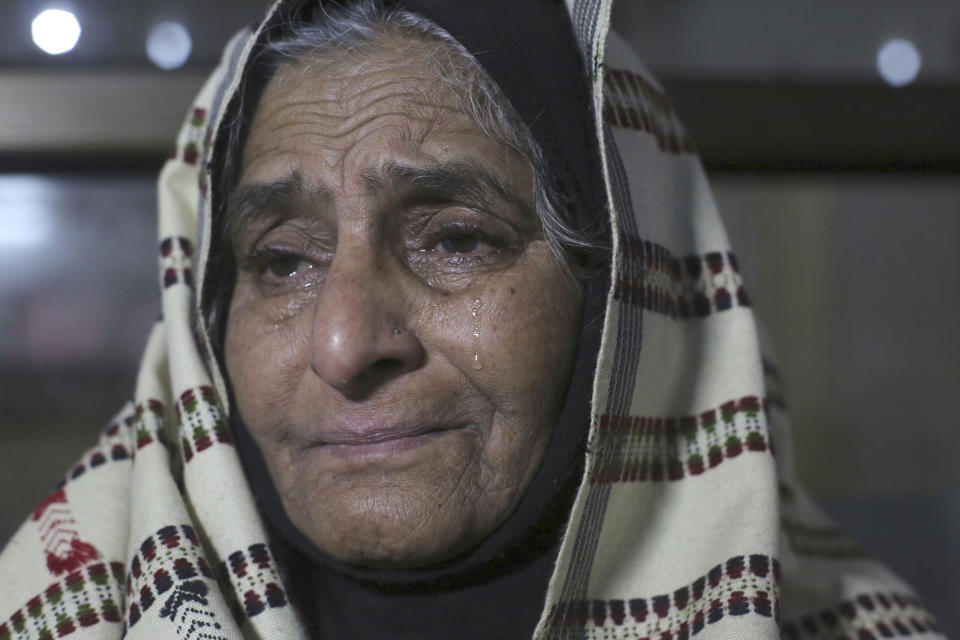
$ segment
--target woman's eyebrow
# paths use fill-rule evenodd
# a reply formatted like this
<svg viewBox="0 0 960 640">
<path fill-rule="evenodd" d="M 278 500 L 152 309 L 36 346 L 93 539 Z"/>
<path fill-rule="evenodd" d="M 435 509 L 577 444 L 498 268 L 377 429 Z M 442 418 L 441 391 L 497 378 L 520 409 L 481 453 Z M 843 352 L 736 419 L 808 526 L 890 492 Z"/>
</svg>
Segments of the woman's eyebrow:
<svg viewBox="0 0 960 640">
<path fill-rule="evenodd" d="M 252 184 L 238 188 L 230 197 L 226 209 L 225 231 L 228 237 L 234 238 L 259 217 L 266 214 L 286 216 L 292 215 L 298 204 L 305 196 L 305 185 L 302 175 L 294 170 L 282 179 L 267 183 Z"/>
<path fill-rule="evenodd" d="M 406 195 L 412 199 L 425 198 L 461 198 L 482 206 L 493 207 L 497 204 L 505 204 L 527 214 L 530 208 L 509 185 L 494 173 L 475 163 L 465 162 L 451 162 L 429 167 L 409 166 L 388 162 L 378 168 L 364 171 L 362 175 L 370 191 L 375 192 L 387 190 Z"/>
<path fill-rule="evenodd" d="M 391 191 L 411 200 L 456 198 L 495 211 L 505 205 L 525 215 L 533 216 L 530 205 L 497 175 L 476 163 L 464 162 L 451 162 L 429 167 L 400 165 L 390 161 L 378 168 L 364 170 L 361 175 L 369 192 Z M 240 187 L 229 197 L 224 226 L 227 237 L 236 238 L 249 225 L 264 215 L 286 217 L 293 216 L 305 198 L 328 198 L 332 195 L 325 189 L 308 189 L 302 174 L 293 169 L 286 177 L 267 183 L 256 183 Z"/>
</svg>

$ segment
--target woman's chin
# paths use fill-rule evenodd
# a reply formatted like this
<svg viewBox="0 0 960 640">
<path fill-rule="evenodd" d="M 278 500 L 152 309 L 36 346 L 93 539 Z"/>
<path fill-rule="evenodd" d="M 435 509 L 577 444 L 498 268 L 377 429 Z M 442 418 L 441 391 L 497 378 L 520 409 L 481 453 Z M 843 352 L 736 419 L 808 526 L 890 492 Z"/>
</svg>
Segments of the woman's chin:
<svg viewBox="0 0 960 640">
<path fill-rule="evenodd" d="M 486 537 L 481 532 L 471 536 L 456 522 L 445 523 L 437 522 L 417 527 L 413 518 L 383 519 L 373 515 L 365 517 L 353 517 L 357 521 L 349 524 L 352 530 L 363 530 L 349 539 L 334 537 L 327 531 L 319 531 L 309 536 L 320 549 L 339 562 L 369 569 L 390 570 L 405 570 L 425 568 L 448 560 L 462 553 Z M 348 524 L 341 519 L 340 526 Z"/>
<path fill-rule="evenodd" d="M 437 564 L 455 557 L 488 537 L 515 507 L 513 499 L 501 504 L 493 504 L 490 500 L 458 490 L 458 486 L 440 488 L 435 477 L 414 485 L 408 482 L 367 488 L 355 486 L 349 491 L 328 491 L 322 503 L 301 508 L 297 505 L 285 505 L 289 514 L 303 514 L 298 518 L 293 516 L 294 525 L 322 551 L 339 562 L 375 569 L 415 569 Z"/>
</svg>

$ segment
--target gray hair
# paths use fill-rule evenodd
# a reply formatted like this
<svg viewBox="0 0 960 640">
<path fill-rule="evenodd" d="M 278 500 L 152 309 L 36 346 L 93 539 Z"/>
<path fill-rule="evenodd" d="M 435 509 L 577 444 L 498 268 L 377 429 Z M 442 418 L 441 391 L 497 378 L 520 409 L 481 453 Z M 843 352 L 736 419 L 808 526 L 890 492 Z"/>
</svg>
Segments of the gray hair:
<svg viewBox="0 0 960 640">
<path fill-rule="evenodd" d="M 287 65 L 317 59 L 328 53 L 357 51 L 375 44 L 390 33 L 419 37 L 438 43 L 438 55 L 431 59 L 431 65 L 439 80 L 451 86 L 457 95 L 460 107 L 486 136 L 513 149 L 528 163 L 532 171 L 534 204 L 545 238 L 562 264 L 570 267 L 574 255 L 595 249 L 597 245 L 572 223 L 577 218 L 555 185 L 539 146 L 500 88 L 461 43 L 429 19 L 397 7 L 385 8 L 381 0 L 358 0 L 342 4 L 329 2 L 321 4 L 313 0 L 312 16 L 303 21 L 304 4 L 292 3 L 272 29 L 251 63 L 252 84 L 259 86 L 255 91 L 241 89 L 239 112 L 250 112 L 233 120 L 225 134 L 229 139 L 222 168 L 228 175 L 226 181 L 220 183 L 222 197 L 228 199 L 236 185 L 244 141 L 258 96 L 249 94 L 261 91 L 266 82 L 281 68 Z"/>
</svg>

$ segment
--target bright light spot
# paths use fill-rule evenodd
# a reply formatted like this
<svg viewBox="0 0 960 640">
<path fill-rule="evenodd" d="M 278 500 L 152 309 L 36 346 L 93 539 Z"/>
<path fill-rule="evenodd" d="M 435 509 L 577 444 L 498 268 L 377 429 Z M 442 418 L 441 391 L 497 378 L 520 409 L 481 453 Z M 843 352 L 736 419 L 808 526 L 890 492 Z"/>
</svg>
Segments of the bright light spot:
<svg viewBox="0 0 960 640">
<path fill-rule="evenodd" d="M 42 203 L 0 197 L 0 247 L 8 249 L 35 247 L 44 243 L 50 238 L 53 228 L 53 221 L 49 210 Z"/>
<path fill-rule="evenodd" d="M 921 56 L 912 42 L 904 39 L 895 38 L 886 42 L 879 50 L 877 56 L 877 67 L 880 74 L 887 83 L 896 87 L 908 85 L 915 80 L 921 67 Z"/>
<path fill-rule="evenodd" d="M 0 245 L 4 250 L 22 248 L 33 248 L 50 240 L 54 232 L 55 219 L 51 204 L 51 186 L 49 181 L 43 178 L 32 176 L 14 176 L 0 176 Z M 9 256 L 8 251 L 0 252 L 0 260 Z"/>
<path fill-rule="evenodd" d="M 11 208 L 0 213 L 0 246 L 9 248 L 28 247 L 34 247 L 43 243 L 50 237 L 51 227 L 49 217 L 45 211 L 39 211 L 31 206 L 20 209 Z"/>
<path fill-rule="evenodd" d="M 192 44 L 190 36 L 186 28 L 181 24 L 174 22 L 161 22 L 154 26 L 148 35 L 146 46 L 147 57 L 158 67 L 165 70 L 175 69 L 183 65 L 187 60 L 191 52 Z"/>
<path fill-rule="evenodd" d="M 81 27 L 75 16 L 68 11 L 52 9 L 48 9 L 38 14 L 31 23 L 31 31 L 33 40 L 38 47 L 47 53 L 53 55 L 61 54 L 72 50 L 78 41 L 81 33 Z"/>
</svg>

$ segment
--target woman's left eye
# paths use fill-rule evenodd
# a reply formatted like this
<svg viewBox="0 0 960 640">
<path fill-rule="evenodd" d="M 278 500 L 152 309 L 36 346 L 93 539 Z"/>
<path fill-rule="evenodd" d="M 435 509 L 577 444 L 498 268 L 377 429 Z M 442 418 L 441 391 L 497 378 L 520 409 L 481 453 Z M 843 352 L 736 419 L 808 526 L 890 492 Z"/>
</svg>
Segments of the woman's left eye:
<svg viewBox="0 0 960 640">
<path fill-rule="evenodd" d="M 476 251 L 481 241 L 476 235 L 461 233 L 444 236 L 438 243 L 439 248 L 445 252 L 451 254 L 468 254 Z"/>
<path fill-rule="evenodd" d="M 438 270 L 440 272 L 460 272 L 497 266 L 514 254 L 513 250 L 518 246 L 504 233 L 495 232 L 472 225 L 454 223 L 444 226 L 429 234 L 421 241 L 412 259 L 422 269 Z"/>
<path fill-rule="evenodd" d="M 409 256 L 411 263 L 417 271 L 424 273 L 462 273 L 480 269 L 495 268 L 509 260 L 521 246 L 520 238 L 504 225 L 491 220 L 478 224 L 468 221 L 456 220 L 431 220 L 427 229 L 419 229 L 407 245 L 414 250 Z"/>
</svg>

